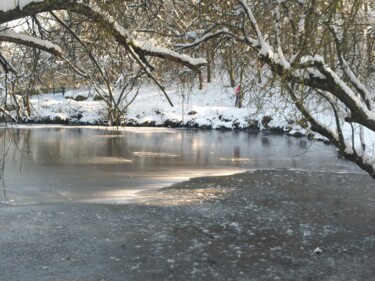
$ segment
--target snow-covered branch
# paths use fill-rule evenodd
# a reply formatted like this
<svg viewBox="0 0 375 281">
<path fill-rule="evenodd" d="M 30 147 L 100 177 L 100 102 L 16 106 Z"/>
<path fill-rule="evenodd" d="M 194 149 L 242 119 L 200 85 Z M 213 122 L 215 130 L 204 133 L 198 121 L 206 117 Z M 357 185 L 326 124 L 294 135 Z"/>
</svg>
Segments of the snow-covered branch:
<svg viewBox="0 0 375 281">
<path fill-rule="evenodd" d="M 329 92 L 336 97 L 340 101 L 348 107 L 351 113 L 347 121 L 359 123 L 375 132 L 375 113 L 371 111 L 350 87 L 340 78 L 338 74 L 325 64 L 322 56 L 308 56 L 302 57 L 300 62 L 295 62 L 290 68 L 288 63 L 284 62 L 280 56 L 273 53 L 271 46 L 265 42 L 260 31 L 255 18 L 250 8 L 247 4 L 245 0 L 238 0 L 247 14 L 252 26 L 258 37 L 261 46 L 251 46 L 258 51 L 258 55 L 261 60 L 269 65 L 274 72 L 290 82 L 297 83 L 321 90 Z M 352 76 L 351 81 L 355 81 L 358 85 L 358 80 L 353 73 L 349 73 Z M 311 75 L 300 75 L 308 68 Z"/>
<path fill-rule="evenodd" d="M 169 103 L 172 107 L 174 106 L 167 93 L 165 90 L 165 89 L 159 82 L 152 74 L 149 70 L 147 66 L 147 65 L 144 64 L 132 47 L 133 46 L 129 46 L 129 51 L 132 56 L 143 69 L 146 73 L 156 84 L 163 93 L 167 99 Z"/>
<path fill-rule="evenodd" d="M 278 0 L 276 5 L 274 13 L 275 15 L 275 27 L 276 39 L 276 43 L 277 53 L 282 65 L 284 69 L 288 69 L 290 68 L 290 64 L 286 59 L 282 49 L 281 34 L 281 27 L 280 8 L 280 0 Z"/>
<path fill-rule="evenodd" d="M 0 31 L 0 41 L 10 42 L 18 44 L 25 45 L 39 49 L 60 57 L 62 56 L 62 49 L 57 45 L 47 40 L 44 40 L 36 38 L 32 36 L 27 35 L 18 33 L 8 29 L 6 30 Z"/>
<path fill-rule="evenodd" d="M 361 168 L 370 174 L 375 179 L 375 170 L 374 159 L 367 154 L 362 148 L 354 148 L 354 139 L 351 143 L 344 139 L 342 128 L 341 124 L 339 122 L 339 118 L 337 114 L 337 110 L 336 106 L 329 93 L 319 92 L 328 98 L 333 108 L 334 113 L 337 127 L 336 130 L 333 129 L 322 122 L 312 114 L 310 110 L 299 100 L 296 94 L 292 88 L 288 84 L 287 86 L 288 92 L 293 101 L 295 105 L 302 114 L 309 122 L 312 130 L 320 134 L 330 140 L 339 150 L 341 155 L 347 159 L 355 163 Z M 360 137 L 361 143 L 363 147 L 363 133 Z M 363 132 L 363 128 L 361 131 Z"/>
<path fill-rule="evenodd" d="M 344 73 L 349 80 L 350 83 L 355 89 L 361 97 L 369 109 L 372 110 L 373 106 L 373 102 L 371 100 L 369 91 L 366 86 L 362 83 L 354 73 L 348 63 L 345 59 L 342 53 L 342 46 L 341 48 L 342 43 L 340 39 L 340 37 L 337 30 L 335 26 L 327 26 L 328 29 L 331 33 L 333 37 L 335 43 L 337 54 L 338 59 L 342 69 Z"/>
<path fill-rule="evenodd" d="M 362 83 L 361 82 L 353 72 L 350 67 L 346 60 L 342 57 L 341 58 L 343 69 L 349 80 L 353 86 L 358 92 L 369 108 L 370 110 L 373 108 L 370 96 L 370 93 L 366 86 Z"/>
<path fill-rule="evenodd" d="M 375 178 L 375 167 L 369 156 L 365 154 L 364 127 L 375 132 L 375 114 L 372 110 L 372 104 L 370 92 L 355 74 L 341 53 L 341 44 L 335 32 L 333 40 L 336 44 L 337 50 L 336 56 L 340 62 L 345 78 L 326 64 L 322 56 L 317 55 L 311 56 L 305 55 L 309 50 L 308 41 L 310 34 L 306 33 L 306 25 L 318 26 L 316 22 L 306 23 L 306 13 L 310 13 L 310 20 L 317 20 L 317 16 L 314 12 L 315 7 L 307 7 L 300 18 L 297 35 L 300 39 L 294 47 L 295 55 L 292 55 L 289 63 L 283 52 L 281 38 L 286 38 L 284 33 L 282 37 L 280 7 L 281 1 L 276 1 L 276 7 L 274 11 L 275 41 L 275 47 L 265 41 L 256 18 L 246 0 L 238 0 L 247 16 L 253 33 L 255 33 L 259 41 L 259 45 L 250 45 L 257 54 L 259 59 L 268 65 L 274 73 L 280 77 L 285 84 L 299 85 L 303 88 L 308 87 L 314 91 L 317 95 L 323 97 L 331 106 L 331 111 L 335 119 L 336 129 L 331 128 L 314 117 L 306 107 L 299 101 L 291 86 L 289 90 L 290 96 L 298 109 L 306 118 L 309 122 L 312 130 L 326 137 L 337 146 L 344 157 L 354 162 L 369 173 Z M 355 144 L 354 138 L 355 130 L 351 131 L 352 141 L 344 138 L 341 121 L 353 127 L 358 127 L 360 131 L 358 138 L 360 145 L 359 149 Z M 339 115 L 339 103 L 344 106 L 342 114 L 348 114 L 344 120 Z M 304 10 L 305 3 L 300 2 L 301 6 Z M 248 34 L 250 30 L 245 30 L 244 35 Z"/>
<path fill-rule="evenodd" d="M 262 49 L 264 48 L 268 48 L 269 46 L 265 41 L 261 31 L 259 27 L 256 19 L 246 0 L 238 0 L 240 5 L 242 6 L 245 11 L 248 18 L 256 34 Z"/>
<path fill-rule="evenodd" d="M 157 46 L 153 44 L 149 40 L 145 40 L 135 39 L 136 40 L 131 40 L 127 43 L 138 52 L 136 53 L 140 53 L 145 56 L 149 56 L 161 58 L 181 64 L 189 68 L 194 70 L 198 70 L 202 66 L 208 63 L 204 58 L 193 58 L 189 56 L 184 54 L 180 54 L 176 52 L 166 48 Z"/>
<path fill-rule="evenodd" d="M 182 43 L 174 45 L 179 49 L 177 50 L 182 50 L 196 47 L 207 41 L 217 37 L 224 36 L 232 38 L 236 40 L 237 41 L 248 44 L 257 45 L 258 45 L 258 41 L 250 38 L 249 37 L 247 41 L 246 38 L 237 36 L 235 33 L 229 31 L 228 28 L 223 28 L 213 32 L 206 32 L 200 37 L 195 39 L 194 42 L 190 43 Z"/>
<path fill-rule="evenodd" d="M 128 46 L 129 44 L 138 53 L 142 53 L 146 56 L 152 56 L 176 62 L 196 71 L 202 66 L 206 64 L 205 60 L 201 58 L 192 58 L 186 55 L 180 54 L 169 49 L 157 46 L 140 38 L 131 38 L 129 31 L 122 26 L 110 15 L 96 5 L 92 4 L 88 1 L 86 2 L 77 0 L 61 1 L 63 0 L 38 1 L 26 0 L 22 3 L 22 7 L 16 4 L 10 5 L 3 4 L 2 9 L 0 9 L 0 24 L 14 20 L 44 12 L 56 10 L 68 10 L 85 16 L 98 24 L 110 34 L 111 34 L 120 45 Z M 41 46 L 46 46 L 46 44 L 41 44 Z M 11 2 L 15 1 L 7 1 L 6 3 Z"/>
<path fill-rule="evenodd" d="M 47 40 L 43 40 L 35 37 L 23 34 L 20 34 L 11 30 L 7 29 L 7 30 L 0 31 L 0 41 L 13 43 L 27 46 L 39 49 L 61 58 L 61 59 L 67 63 L 70 68 L 81 76 L 87 78 L 87 74 L 73 65 L 63 54 L 62 49 L 57 45 Z"/>
</svg>

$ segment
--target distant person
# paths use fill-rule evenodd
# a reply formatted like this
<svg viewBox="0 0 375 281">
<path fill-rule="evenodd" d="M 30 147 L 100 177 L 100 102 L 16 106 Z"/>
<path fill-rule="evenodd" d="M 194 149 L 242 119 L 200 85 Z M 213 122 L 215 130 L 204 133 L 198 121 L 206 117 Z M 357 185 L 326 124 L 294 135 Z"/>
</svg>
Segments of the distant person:
<svg viewBox="0 0 375 281">
<path fill-rule="evenodd" d="M 63 84 L 61 87 L 61 91 L 64 98 L 66 88 Z"/>
<path fill-rule="evenodd" d="M 235 100 L 235 107 L 237 107 L 241 108 L 241 85 L 239 84 L 235 90 L 235 95 L 236 99 Z"/>
</svg>

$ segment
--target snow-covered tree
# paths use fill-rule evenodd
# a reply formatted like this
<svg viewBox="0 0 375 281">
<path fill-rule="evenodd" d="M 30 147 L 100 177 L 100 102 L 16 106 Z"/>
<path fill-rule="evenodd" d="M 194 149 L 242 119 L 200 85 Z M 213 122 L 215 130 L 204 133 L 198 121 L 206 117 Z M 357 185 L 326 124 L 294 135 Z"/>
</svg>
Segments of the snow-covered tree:
<svg viewBox="0 0 375 281">
<path fill-rule="evenodd" d="M 124 81 L 124 76 L 128 81 L 145 77 L 155 82 L 171 104 L 163 85 L 153 72 L 155 68 L 150 58 L 156 58 L 173 62 L 188 68 L 197 73 L 200 71 L 200 67 L 207 62 L 203 59 L 190 57 L 167 48 L 168 40 L 155 40 L 155 34 L 147 31 L 151 29 L 150 22 L 160 23 L 160 19 L 163 15 L 157 1 L 153 5 L 147 1 L 64 1 L 34 1 L 30 0 L 16 1 L 10 0 L 0 2 L 0 42 L 3 42 L 2 49 L 13 45 L 8 44 L 23 45 L 37 53 L 41 51 L 49 53 L 69 66 L 71 70 L 84 79 L 88 80 L 106 100 L 109 112 L 109 123 L 119 123 L 119 117 L 126 110 L 126 106 L 120 106 L 125 97 L 129 96 L 129 86 L 134 86 L 136 82 L 125 83 L 126 87 L 119 90 L 119 95 L 115 96 L 113 88 L 118 80 Z M 15 68 L 9 63 L 9 59 L 2 55 L 1 64 L 5 72 L 16 72 Z M 22 28 L 15 26 L 15 20 L 23 20 Z"/>
<path fill-rule="evenodd" d="M 319 133 L 330 140 L 339 150 L 340 155 L 354 162 L 375 178 L 375 118 L 373 80 L 374 82 L 374 2 L 364 0 L 332 1 L 300 0 L 275 0 L 258 1 L 238 0 L 231 2 L 232 10 L 217 9 L 218 13 L 229 15 L 229 22 L 220 22 L 219 20 L 201 33 L 200 37 L 188 44 L 178 44 L 180 48 L 195 48 L 210 39 L 225 36 L 234 40 L 233 49 L 242 44 L 247 46 L 260 62 L 268 66 L 275 76 L 279 77 L 279 82 L 291 101 L 300 112 L 312 131 Z M 213 15 L 205 15 L 211 19 Z"/>
</svg>

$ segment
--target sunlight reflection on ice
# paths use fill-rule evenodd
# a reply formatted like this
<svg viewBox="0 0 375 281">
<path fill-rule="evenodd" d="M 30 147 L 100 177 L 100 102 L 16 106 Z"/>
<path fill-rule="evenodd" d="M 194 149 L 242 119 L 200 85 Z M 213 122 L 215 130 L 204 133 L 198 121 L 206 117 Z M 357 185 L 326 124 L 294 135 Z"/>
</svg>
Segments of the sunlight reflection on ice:
<svg viewBox="0 0 375 281">
<path fill-rule="evenodd" d="M 137 191 L 160 188 L 195 177 L 226 175 L 254 169 L 284 169 L 297 170 L 346 172 L 357 171 L 352 165 L 337 158 L 335 151 L 321 143 L 313 143 L 309 140 L 293 138 L 282 135 L 273 135 L 247 132 L 211 131 L 158 128 L 110 128 L 93 126 L 88 127 L 44 126 L 22 126 L 27 129 L 14 129 L 11 134 L 2 134 L 3 138 L 11 136 L 17 140 L 8 152 L 7 167 L 5 176 L 7 185 L 7 197 L 19 204 L 50 202 L 111 202 L 126 202 L 136 196 Z M 19 148 L 28 153 L 19 153 Z M 20 163 L 22 163 L 22 175 L 20 171 Z M 263 141 L 266 136 L 268 141 Z"/>
<path fill-rule="evenodd" d="M 219 158 L 220 161 L 225 161 L 240 162 L 247 162 L 252 160 L 249 158 Z"/>
<path fill-rule="evenodd" d="M 118 157 L 95 157 L 93 158 L 87 158 L 81 161 L 83 163 L 89 164 L 94 163 L 106 164 L 125 163 L 131 163 L 134 161 L 129 159 Z"/>
<path fill-rule="evenodd" d="M 179 156 L 179 155 L 168 153 L 163 153 L 149 152 L 145 151 L 143 152 L 135 151 L 137 152 L 133 152 L 133 155 L 141 157 L 175 157 Z"/>
</svg>

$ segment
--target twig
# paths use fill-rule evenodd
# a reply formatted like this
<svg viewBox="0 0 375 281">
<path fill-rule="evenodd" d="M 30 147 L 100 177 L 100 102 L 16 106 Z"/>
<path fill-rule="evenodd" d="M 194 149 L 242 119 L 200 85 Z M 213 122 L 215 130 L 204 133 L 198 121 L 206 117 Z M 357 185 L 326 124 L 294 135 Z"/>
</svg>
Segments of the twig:
<svg viewBox="0 0 375 281">
<path fill-rule="evenodd" d="M 231 220 L 227 222 L 223 229 L 223 231 L 226 231 L 228 229 L 229 225 L 235 221 L 237 214 L 234 214 Z"/>
</svg>

